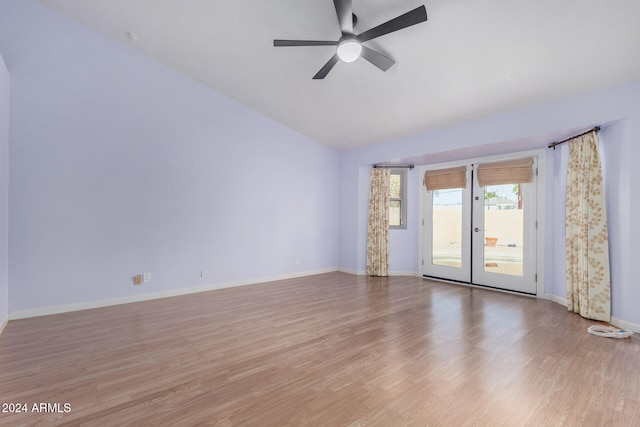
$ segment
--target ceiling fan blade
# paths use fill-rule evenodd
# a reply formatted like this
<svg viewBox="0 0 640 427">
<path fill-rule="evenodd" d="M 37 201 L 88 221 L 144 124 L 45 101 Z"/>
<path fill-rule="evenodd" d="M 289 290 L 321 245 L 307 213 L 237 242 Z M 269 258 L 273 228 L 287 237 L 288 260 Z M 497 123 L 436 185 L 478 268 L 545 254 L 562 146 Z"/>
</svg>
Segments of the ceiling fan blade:
<svg viewBox="0 0 640 427">
<path fill-rule="evenodd" d="M 359 34 L 356 38 L 361 42 L 365 42 L 389 33 L 397 31 L 422 22 L 427 21 L 427 16 L 426 7 L 423 5 L 415 9 L 388 21 L 378 26 Z"/>
<path fill-rule="evenodd" d="M 365 46 L 362 46 L 362 51 L 361 56 L 372 64 L 377 67 L 385 73 L 391 66 L 395 64 L 394 60 L 380 53 Z"/>
<path fill-rule="evenodd" d="M 301 46 L 335 46 L 339 43 L 336 41 L 327 41 L 305 40 L 274 40 L 274 47 Z"/>
<path fill-rule="evenodd" d="M 336 64 L 339 60 L 338 55 L 334 54 L 330 59 L 313 78 L 314 79 L 324 79 L 326 76 Z"/>
<path fill-rule="evenodd" d="M 352 0 L 334 0 L 334 4 L 336 11 L 340 27 L 343 34 L 347 33 L 349 34 L 353 34 L 352 4 Z"/>
</svg>

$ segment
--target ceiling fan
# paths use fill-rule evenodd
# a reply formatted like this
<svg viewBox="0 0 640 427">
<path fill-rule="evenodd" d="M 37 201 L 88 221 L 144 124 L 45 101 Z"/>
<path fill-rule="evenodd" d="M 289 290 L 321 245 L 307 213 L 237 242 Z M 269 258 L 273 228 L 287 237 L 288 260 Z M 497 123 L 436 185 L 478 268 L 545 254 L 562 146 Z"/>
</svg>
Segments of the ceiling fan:
<svg viewBox="0 0 640 427">
<path fill-rule="evenodd" d="M 333 0 L 342 34 L 341 38 L 337 41 L 297 40 L 274 40 L 274 47 L 301 46 L 337 46 L 335 53 L 312 79 L 324 79 L 339 60 L 346 62 L 353 62 L 361 56 L 382 71 L 387 71 L 396 61 L 382 54 L 363 45 L 363 43 L 386 34 L 400 30 L 427 20 L 427 13 L 424 5 L 419 7 L 366 31 L 356 35 L 353 30 L 358 18 L 353 13 L 351 0 Z"/>
</svg>

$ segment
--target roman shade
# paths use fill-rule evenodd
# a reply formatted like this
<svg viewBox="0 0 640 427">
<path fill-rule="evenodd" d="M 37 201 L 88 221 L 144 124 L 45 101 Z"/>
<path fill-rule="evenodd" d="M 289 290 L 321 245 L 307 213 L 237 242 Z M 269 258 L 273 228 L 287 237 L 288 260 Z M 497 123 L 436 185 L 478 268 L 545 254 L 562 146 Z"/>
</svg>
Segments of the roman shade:
<svg viewBox="0 0 640 427">
<path fill-rule="evenodd" d="M 478 183 L 480 187 L 485 187 L 491 185 L 514 184 L 521 184 L 533 182 L 533 173 L 532 168 L 533 162 L 533 158 L 528 158 L 518 159 L 498 162 L 479 164 L 476 170 Z"/>
<path fill-rule="evenodd" d="M 466 166 L 460 166 L 451 168 L 425 171 L 424 181 L 427 191 L 457 188 L 466 188 Z"/>
</svg>

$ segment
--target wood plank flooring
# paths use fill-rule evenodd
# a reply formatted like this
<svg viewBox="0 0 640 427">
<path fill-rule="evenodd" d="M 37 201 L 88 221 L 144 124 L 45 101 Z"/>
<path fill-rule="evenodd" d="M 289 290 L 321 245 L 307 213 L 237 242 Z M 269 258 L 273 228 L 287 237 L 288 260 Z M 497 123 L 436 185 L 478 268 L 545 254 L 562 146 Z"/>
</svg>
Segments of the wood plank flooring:
<svg viewBox="0 0 640 427">
<path fill-rule="evenodd" d="M 28 413 L 0 413 L 1 426 L 43 425 L 130 426 L 552 426 L 640 426 L 640 341 L 637 336 L 622 340 L 594 337 L 585 331 L 593 322 L 567 312 L 564 307 L 547 301 L 429 281 L 413 277 L 368 278 L 339 273 L 321 275 L 111 307 L 9 322 L 0 339 L 0 404 L 28 404 Z M 32 412 L 34 403 L 59 403 L 59 412 Z"/>
</svg>

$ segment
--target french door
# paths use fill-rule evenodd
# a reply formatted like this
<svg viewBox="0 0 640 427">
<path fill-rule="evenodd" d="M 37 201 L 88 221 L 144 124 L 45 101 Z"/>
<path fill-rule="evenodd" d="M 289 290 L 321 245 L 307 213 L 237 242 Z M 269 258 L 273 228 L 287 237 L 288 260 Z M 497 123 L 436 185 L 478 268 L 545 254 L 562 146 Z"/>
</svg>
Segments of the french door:
<svg viewBox="0 0 640 427">
<path fill-rule="evenodd" d="M 498 183 L 480 184 L 478 170 L 482 162 L 464 164 L 464 182 L 459 187 L 428 190 L 423 185 L 423 213 L 421 267 L 423 276 L 448 280 L 535 295 L 537 290 L 536 279 L 536 193 L 536 157 L 531 157 L 531 182 L 503 182 L 510 176 L 500 178 Z"/>
</svg>

